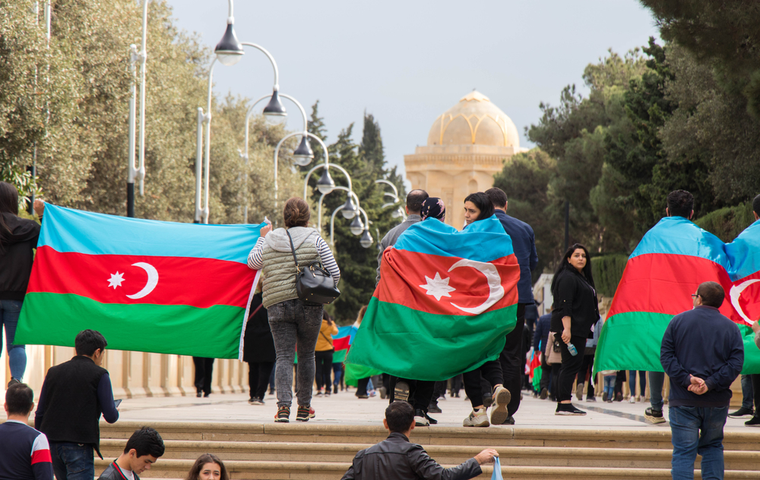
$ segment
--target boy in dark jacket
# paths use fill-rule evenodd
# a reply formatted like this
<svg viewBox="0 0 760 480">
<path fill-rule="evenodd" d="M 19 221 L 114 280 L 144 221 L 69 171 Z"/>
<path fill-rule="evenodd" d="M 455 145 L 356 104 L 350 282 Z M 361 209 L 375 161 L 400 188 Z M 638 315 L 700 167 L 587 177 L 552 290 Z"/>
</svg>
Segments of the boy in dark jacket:
<svg viewBox="0 0 760 480">
<path fill-rule="evenodd" d="M 159 434 L 155 429 L 148 427 L 144 427 L 134 432 L 128 441 L 122 454 L 113 462 L 106 469 L 97 480 L 140 480 L 137 474 L 149 469 L 164 453 L 165 449 L 163 441 Z"/>
</svg>

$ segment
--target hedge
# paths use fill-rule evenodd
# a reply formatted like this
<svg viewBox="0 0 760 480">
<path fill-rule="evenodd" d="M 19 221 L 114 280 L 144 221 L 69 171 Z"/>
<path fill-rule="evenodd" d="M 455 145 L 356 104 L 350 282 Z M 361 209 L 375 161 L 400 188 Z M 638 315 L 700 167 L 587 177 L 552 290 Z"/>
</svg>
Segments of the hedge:
<svg viewBox="0 0 760 480">
<path fill-rule="evenodd" d="M 709 213 L 694 221 L 700 227 L 714 234 L 726 243 L 733 241 L 741 232 L 755 221 L 752 211 L 751 201 L 734 207 L 727 207 Z"/>
<path fill-rule="evenodd" d="M 592 273 L 597 292 L 609 297 L 613 297 L 617 287 L 622 277 L 628 257 L 626 254 L 611 254 L 609 255 L 599 256 L 591 258 Z"/>
</svg>

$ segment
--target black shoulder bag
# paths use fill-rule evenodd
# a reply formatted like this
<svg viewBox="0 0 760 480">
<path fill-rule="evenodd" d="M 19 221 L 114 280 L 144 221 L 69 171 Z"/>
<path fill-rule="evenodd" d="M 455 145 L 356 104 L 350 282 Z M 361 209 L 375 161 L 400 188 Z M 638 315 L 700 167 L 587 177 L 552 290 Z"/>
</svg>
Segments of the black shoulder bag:
<svg viewBox="0 0 760 480">
<path fill-rule="evenodd" d="M 296 268 L 296 289 L 299 299 L 308 304 L 330 304 L 341 294 L 329 272 L 325 270 L 319 261 L 312 262 L 311 264 L 302 268 L 299 264 L 290 232 L 286 231 L 289 238 Z"/>
</svg>

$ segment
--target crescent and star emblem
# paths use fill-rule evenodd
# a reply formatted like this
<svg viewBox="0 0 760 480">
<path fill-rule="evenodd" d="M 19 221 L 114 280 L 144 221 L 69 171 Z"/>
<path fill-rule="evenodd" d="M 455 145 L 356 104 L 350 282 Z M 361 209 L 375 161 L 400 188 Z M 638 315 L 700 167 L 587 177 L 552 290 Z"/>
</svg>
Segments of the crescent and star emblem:
<svg viewBox="0 0 760 480">
<path fill-rule="evenodd" d="M 461 267 L 470 267 L 476 269 L 486 277 L 489 289 L 489 295 L 485 302 L 478 306 L 474 307 L 461 307 L 452 302 L 451 305 L 458 309 L 471 314 L 477 315 L 484 312 L 502 299 L 505 293 L 497 268 L 492 263 L 481 262 L 465 259 L 461 259 L 451 266 L 448 272 Z M 450 277 L 446 278 L 441 278 L 440 273 L 436 271 L 435 278 L 425 277 L 427 283 L 419 286 L 426 290 L 426 294 L 435 297 L 438 302 L 443 297 L 451 297 L 450 293 L 457 290 L 449 285 Z"/>
<path fill-rule="evenodd" d="M 754 323 L 744 312 L 742 308 L 739 303 L 739 300 L 743 291 L 749 286 L 757 282 L 760 282 L 760 279 L 753 279 L 744 282 L 739 285 L 733 285 L 730 290 L 729 296 L 732 304 L 735 309 L 744 320 L 750 325 Z"/>
<path fill-rule="evenodd" d="M 137 263 L 131 265 L 142 269 L 148 274 L 148 279 L 144 287 L 138 292 L 132 295 L 125 295 L 131 299 L 140 299 L 150 294 L 154 290 L 158 283 L 159 277 L 157 270 L 150 264 L 143 262 L 137 262 Z M 111 274 L 108 287 L 112 287 L 115 291 L 116 287 L 121 287 L 121 285 L 126 280 L 123 278 L 124 274 L 117 271 L 115 274 Z"/>
</svg>

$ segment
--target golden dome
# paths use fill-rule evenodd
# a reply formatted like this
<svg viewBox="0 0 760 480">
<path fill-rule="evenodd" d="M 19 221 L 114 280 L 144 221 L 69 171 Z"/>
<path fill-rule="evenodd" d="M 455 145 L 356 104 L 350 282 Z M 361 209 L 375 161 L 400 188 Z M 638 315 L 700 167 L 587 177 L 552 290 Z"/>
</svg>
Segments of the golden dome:
<svg viewBox="0 0 760 480">
<path fill-rule="evenodd" d="M 490 101 L 487 97 L 474 90 L 460 99 L 458 103 L 438 117 L 433 124 L 429 133 L 427 145 L 468 145 L 473 144 L 506 147 L 513 147 L 515 151 L 519 150 L 519 136 L 516 127 L 510 118 Z"/>
</svg>

